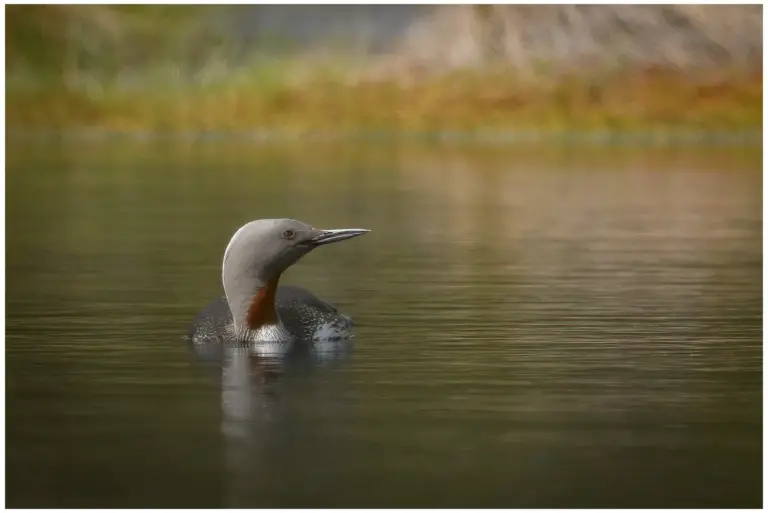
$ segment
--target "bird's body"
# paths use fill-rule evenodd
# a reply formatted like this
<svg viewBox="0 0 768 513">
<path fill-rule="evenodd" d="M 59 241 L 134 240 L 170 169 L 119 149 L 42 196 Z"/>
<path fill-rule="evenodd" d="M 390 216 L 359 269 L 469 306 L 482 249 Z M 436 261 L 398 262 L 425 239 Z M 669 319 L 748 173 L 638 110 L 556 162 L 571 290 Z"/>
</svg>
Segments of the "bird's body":
<svg viewBox="0 0 768 513">
<path fill-rule="evenodd" d="M 275 298 L 276 310 L 290 339 L 305 341 L 351 338 L 353 322 L 351 318 L 341 313 L 333 306 L 323 301 L 304 288 L 291 286 L 278 286 Z M 267 341 L 284 336 L 275 327 L 269 326 L 248 336 L 238 337 L 237 330 L 234 325 L 232 316 L 226 297 L 220 297 L 208 304 L 196 317 L 190 335 L 195 343 L 215 343 L 234 337 L 245 343 L 249 337 L 254 341 Z"/>
<path fill-rule="evenodd" d="M 301 287 L 277 285 L 281 274 L 288 267 L 317 246 L 358 236 L 368 231 L 357 229 L 333 230 L 318 230 L 297 221 L 289 220 L 261 220 L 249 223 L 236 232 L 225 251 L 222 275 L 226 295 L 209 303 L 195 318 L 189 336 L 194 344 L 224 344 L 247 345 L 262 354 L 281 354 L 296 346 L 296 342 L 308 344 L 352 338 L 352 319 L 341 313 L 333 306 Z"/>
</svg>

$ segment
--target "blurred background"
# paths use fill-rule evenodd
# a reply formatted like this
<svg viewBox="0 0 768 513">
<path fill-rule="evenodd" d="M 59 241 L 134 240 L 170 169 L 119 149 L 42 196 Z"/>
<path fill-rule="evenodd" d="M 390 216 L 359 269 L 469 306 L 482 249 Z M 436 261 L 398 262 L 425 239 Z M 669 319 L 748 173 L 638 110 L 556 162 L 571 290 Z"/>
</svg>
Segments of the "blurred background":
<svg viewBox="0 0 768 513">
<path fill-rule="evenodd" d="M 762 62 L 762 5 L 569 6 L 461 5 L 447 6 L 391 5 L 115 6 L 40 6 L 7 7 L 7 117 L 12 126 L 98 127 L 119 130 L 250 130 L 266 127 L 296 130 L 387 129 L 454 129 L 661 128 L 758 129 L 761 122 Z"/>
<path fill-rule="evenodd" d="M 762 500 L 762 5 L 530 6 L 311 5 L 187 6 L 10 5 L 6 9 L 6 500 L 9 507 L 669 507 L 761 507 Z M 371 234 L 309 254 L 280 280 L 306 287 L 357 320 L 355 347 L 303 362 L 269 362 L 245 355 L 195 351 L 183 337 L 196 313 L 221 292 L 221 257 L 233 232 L 248 220 L 286 216 L 327 228 L 366 227 Z"/>
</svg>

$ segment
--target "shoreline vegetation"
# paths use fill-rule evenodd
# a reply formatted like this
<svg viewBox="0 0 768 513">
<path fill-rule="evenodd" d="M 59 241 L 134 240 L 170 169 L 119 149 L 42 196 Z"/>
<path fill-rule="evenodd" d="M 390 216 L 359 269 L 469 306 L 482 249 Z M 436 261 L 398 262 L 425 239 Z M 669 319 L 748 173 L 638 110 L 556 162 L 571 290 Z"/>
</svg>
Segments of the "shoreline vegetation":
<svg viewBox="0 0 768 513">
<path fill-rule="evenodd" d="M 746 131 L 762 129 L 762 6 L 468 6 L 442 7 L 412 26 L 389 53 L 374 56 L 333 49 L 252 54 L 239 48 L 239 58 L 229 43 L 210 30 L 213 8 L 65 6 L 8 6 L 6 122 L 10 130 L 97 129 L 116 131 L 243 131 L 261 129 L 293 131 L 342 131 L 346 130 L 423 131 L 535 130 L 540 131 Z M 547 30 L 538 35 L 524 32 L 536 23 Z M 598 37 L 606 28 L 615 27 L 612 35 Z"/>
</svg>

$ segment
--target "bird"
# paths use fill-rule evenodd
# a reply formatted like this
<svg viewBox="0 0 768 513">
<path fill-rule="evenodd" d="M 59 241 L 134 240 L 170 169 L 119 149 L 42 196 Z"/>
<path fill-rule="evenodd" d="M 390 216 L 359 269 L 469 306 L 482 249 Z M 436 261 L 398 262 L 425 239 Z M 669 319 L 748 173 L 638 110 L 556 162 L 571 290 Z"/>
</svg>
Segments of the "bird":
<svg viewBox="0 0 768 513">
<path fill-rule="evenodd" d="M 260 219 L 246 223 L 235 232 L 224 251 L 222 266 L 222 277 L 224 296 L 216 298 L 201 310 L 195 318 L 187 335 L 196 346 L 227 343 L 246 347 L 261 355 L 284 355 L 296 347 L 352 338 L 352 319 L 302 287 L 278 285 L 282 273 L 317 247 L 358 237 L 371 230 L 360 228 L 332 229 L 318 229 L 295 219 Z"/>
</svg>

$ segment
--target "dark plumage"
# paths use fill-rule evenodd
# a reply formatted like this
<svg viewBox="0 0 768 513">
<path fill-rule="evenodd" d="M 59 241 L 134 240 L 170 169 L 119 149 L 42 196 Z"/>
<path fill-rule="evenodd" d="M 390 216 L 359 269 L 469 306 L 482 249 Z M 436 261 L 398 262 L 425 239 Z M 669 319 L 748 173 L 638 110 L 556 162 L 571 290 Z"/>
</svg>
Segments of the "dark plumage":
<svg viewBox="0 0 768 513">
<path fill-rule="evenodd" d="M 291 336 L 298 340 L 311 340 L 318 325 L 326 323 L 337 327 L 338 331 L 350 330 L 355 324 L 350 317 L 340 313 L 336 307 L 322 300 L 306 289 L 299 287 L 286 285 L 277 287 L 276 300 L 276 309 L 280 318 Z M 190 338 L 197 343 L 210 343 L 227 341 L 231 338 L 226 335 L 232 326 L 232 315 L 226 297 L 219 297 L 212 301 L 198 313 L 194 320 L 189 333 Z"/>
</svg>

